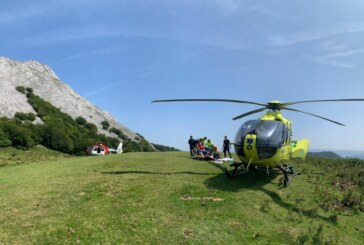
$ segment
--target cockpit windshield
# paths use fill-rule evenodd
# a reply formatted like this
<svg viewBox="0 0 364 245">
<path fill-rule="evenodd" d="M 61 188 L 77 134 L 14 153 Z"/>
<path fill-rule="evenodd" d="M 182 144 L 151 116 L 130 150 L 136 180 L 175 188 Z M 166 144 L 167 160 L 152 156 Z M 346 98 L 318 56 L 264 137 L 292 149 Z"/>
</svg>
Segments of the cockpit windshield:
<svg viewBox="0 0 364 245">
<path fill-rule="evenodd" d="M 250 120 L 243 124 L 240 128 L 235 138 L 235 142 L 238 144 L 243 144 L 244 139 L 247 134 L 255 134 L 257 137 L 256 146 L 257 148 L 276 147 L 281 147 L 283 143 L 287 136 L 288 132 L 287 128 L 282 122 L 270 120 Z"/>
<path fill-rule="evenodd" d="M 245 122 L 239 129 L 235 137 L 235 140 L 236 144 L 240 144 L 240 142 L 242 142 L 247 134 L 252 133 L 253 133 L 257 126 L 261 121 L 259 120 L 251 120 L 246 122 Z"/>
</svg>

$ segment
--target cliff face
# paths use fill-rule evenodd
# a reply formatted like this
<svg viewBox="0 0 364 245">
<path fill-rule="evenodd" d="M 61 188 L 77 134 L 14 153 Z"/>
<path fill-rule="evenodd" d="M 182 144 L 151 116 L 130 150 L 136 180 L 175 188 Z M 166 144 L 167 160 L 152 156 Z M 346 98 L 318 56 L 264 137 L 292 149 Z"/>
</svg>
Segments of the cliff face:
<svg viewBox="0 0 364 245">
<path fill-rule="evenodd" d="M 28 103 L 27 98 L 16 90 L 17 86 L 29 87 L 33 89 L 34 93 L 52 104 L 63 112 L 68 114 L 74 118 L 81 116 L 91 123 L 95 124 L 98 128 L 99 133 L 114 137 L 116 137 L 116 135 L 107 131 L 102 128 L 101 122 L 105 120 L 110 123 L 110 128 L 114 127 L 122 131 L 128 137 L 133 140 L 137 135 L 129 129 L 116 121 L 111 114 L 100 109 L 79 95 L 70 87 L 60 80 L 52 70 L 46 65 L 41 64 L 35 61 L 20 62 L 14 61 L 4 57 L 0 57 L 0 82 L 1 86 L 0 93 L 0 116 L 4 116 L 9 118 L 13 118 L 16 112 L 31 112 L 37 114 Z M 38 117 L 37 122 L 42 122 Z"/>
</svg>

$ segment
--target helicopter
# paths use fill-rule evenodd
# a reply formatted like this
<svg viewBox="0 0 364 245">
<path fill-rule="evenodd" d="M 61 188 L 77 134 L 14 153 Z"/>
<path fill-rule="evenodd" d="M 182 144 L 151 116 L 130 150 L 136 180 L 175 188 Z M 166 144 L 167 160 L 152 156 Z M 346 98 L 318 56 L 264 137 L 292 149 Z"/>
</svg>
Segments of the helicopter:
<svg viewBox="0 0 364 245">
<path fill-rule="evenodd" d="M 241 162 L 234 162 L 229 166 L 234 168 L 232 173 L 225 167 L 226 176 L 231 179 L 247 173 L 251 170 L 266 169 L 268 175 L 270 169 L 278 168 L 283 174 L 283 184 L 285 188 L 291 181 L 294 176 L 301 173 L 295 172 L 289 162 L 293 159 L 300 159 L 304 161 L 308 151 L 309 139 L 292 140 L 292 122 L 283 116 L 281 111 L 284 110 L 302 113 L 322 119 L 341 126 L 345 126 L 344 124 L 321 116 L 288 107 L 297 104 L 306 103 L 329 102 L 337 102 L 364 101 L 364 99 L 340 99 L 318 100 L 311 100 L 283 103 L 277 100 L 270 101 L 266 104 L 248 101 L 224 99 L 171 99 L 169 100 L 155 100 L 151 103 L 168 102 L 223 102 L 247 104 L 259 105 L 261 108 L 244 113 L 233 118 L 235 120 L 260 112 L 267 111 L 257 119 L 247 121 L 241 125 L 237 132 L 233 143 L 235 152 Z"/>
</svg>

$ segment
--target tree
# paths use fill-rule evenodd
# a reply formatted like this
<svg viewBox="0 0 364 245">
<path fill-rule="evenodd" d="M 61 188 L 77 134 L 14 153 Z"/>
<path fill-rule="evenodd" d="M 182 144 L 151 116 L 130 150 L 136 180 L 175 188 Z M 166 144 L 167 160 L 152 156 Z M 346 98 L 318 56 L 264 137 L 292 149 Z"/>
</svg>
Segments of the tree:
<svg viewBox="0 0 364 245">
<path fill-rule="evenodd" d="M 62 126 L 54 124 L 50 124 L 52 125 L 47 125 L 44 129 L 43 134 L 43 138 L 42 143 L 49 148 L 63 152 L 69 153 L 73 153 L 74 146 L 73 142 L 69 136 L 67 135 L 66 130 L 62 130 Z"/>
<path fill-rule="evenodd" d="M 11 141 L 3 131 L 0 131 L 0 147 L 7 147 L 12 145 L 12 142 Z"/>
<path fill-rule="evenodd" d="M 80 125 L 85 125 L 87 123 L 86 119 L 80 116 L 76 118 L 75 121 Z"/>
<path fill-rule="evenodd" d="M 90 123 L 86 123 L 85 126 L 85 128 L 89 129 L 92 133 L 96 134 L 97 132 L 97 126 L 94 124 Z"/>
<path fill-rule="evenodd" d="M 108 130 L 110 126 L 110 123 L 107 121 L 105 120 L 101 122 L 102 126 L 102 127 L 104 130 Z"/>
<path fill-rule="evenodd" d="M 29 87 L 27 87 L 26 90 L 28 93 L 33 93 L 33 89 Z"/>
<path fill-rule="evenodd" d="M 25 94 L 25 88 L 22 86 L 17 86 L 16 89 L 17 91 L 22 93 Z"/>
<path fill-rule="evenodd" d="M 28 115 L 26 113 L 20 112 L 16 112 L 14 116 L 15 119 L 22 122 L 23 121 L 27 120 L 28 119 Z"/>
</svg>

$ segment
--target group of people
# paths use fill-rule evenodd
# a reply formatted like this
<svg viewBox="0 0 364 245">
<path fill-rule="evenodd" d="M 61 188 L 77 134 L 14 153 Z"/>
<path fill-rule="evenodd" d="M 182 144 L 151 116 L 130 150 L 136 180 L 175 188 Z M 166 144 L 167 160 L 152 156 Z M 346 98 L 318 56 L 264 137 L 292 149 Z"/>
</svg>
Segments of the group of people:
<svg viewBox="0 0 364 245">
<path fill-rule="evenodd" d="M 194 139 L 191 135 L 189 140 L 188 141 L 188 145 L 189 143 L 191 157 L 201 159 L 214 160 L 221 159 L 220 154 L 218 151 L 218 149 L 211 140 L 206 137 L 201 138 L 197 139 Z M 226 153 L 228 153 L 231 159 L 231 156 L 230 149 L 231 145 L 230 140 L 225 135 L 222 148 L 224 154 L 224 158 L 226 158 Z"/>
</svg>

